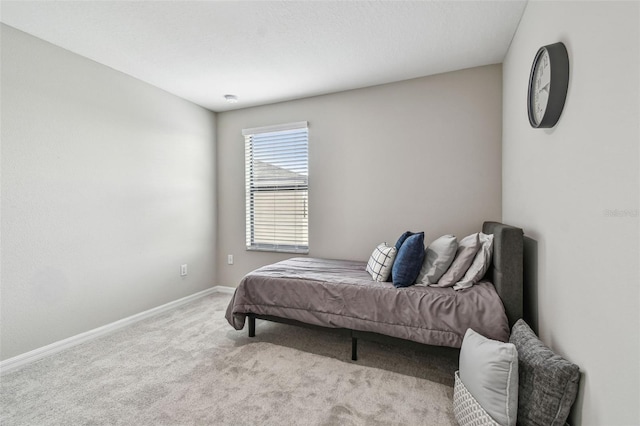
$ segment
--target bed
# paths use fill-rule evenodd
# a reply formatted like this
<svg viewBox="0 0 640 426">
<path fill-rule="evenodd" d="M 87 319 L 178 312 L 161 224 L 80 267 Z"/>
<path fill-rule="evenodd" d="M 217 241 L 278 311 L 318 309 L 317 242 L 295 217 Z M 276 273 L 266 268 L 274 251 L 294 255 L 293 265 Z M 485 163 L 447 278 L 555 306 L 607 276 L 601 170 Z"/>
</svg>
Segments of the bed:
<svg viewBox="0 0 640 426">
<path fill-rule="evenodd" d="M 236 289 L 227 309 L 226 318 L 235 329 L 242 330 L 248 321 L 249 337 L 255 337 L 255 319 L 344 330 L 352 337 L 352 359 L 357 359 L 357 338 L 372 338 L 382 336 L 429 345 L 459 348 L 468 327 L 489 338 L 508 342 L 510 327 L 522 316 L 523 304 L 523 231 L 519 228 L 495 222 L 484 222 L 482 232 L 494 235 L 493 257 L 492 264 L 484 278 L 470 288 L 458 291 L 452 289 L 421 286 L 396 288 L 389 282 L 374 282 L 365 270 L 366 262 L 303 257 L 290 259 L 260 268 L 246 275 Z"/>
</svg>

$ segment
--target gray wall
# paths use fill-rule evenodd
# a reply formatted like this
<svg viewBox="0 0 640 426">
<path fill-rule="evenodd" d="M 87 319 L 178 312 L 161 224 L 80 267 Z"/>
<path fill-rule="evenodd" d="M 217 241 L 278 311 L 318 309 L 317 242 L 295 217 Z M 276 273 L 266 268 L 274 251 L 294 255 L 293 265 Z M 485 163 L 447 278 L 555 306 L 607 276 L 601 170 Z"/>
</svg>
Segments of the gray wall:
<svg viewBox="0 0 640 426">
<path fill-rule="evenodd" d="M 424 230 L 427 242 L 449 231 L 462 236 L 479 229 L 483 219 L 501 220 L 501 152 L 502 76 L 499 64 L 362 89 L 218 114 L 218 284 L 236 287 L 244 274 L 255 268 L 291 256 L 278 254 L 245 251 L 244 144 L 241 129 L 246 128 L 307 120 L 309 124 L 310 152 L 310 256 L 366 260 L 380 241 L 392 243 L 405 230 Z M 226 265 L 227 254 L 234 254 L 235 265 Z"/>
<path fill-rule="evenodd" d="M 582 368 L 583 376 L 579 399 L 573 413 L 573 425 L 640 425 L 639 316 L 639 166 L 640 114 L 639 99 L 640 3 L 633 2 L 529 2 L 504 63 L 503 166 L 503 217 L 505 221 L 523 227 L 528 235 L 537 241 L 538 271 L 531 280 L 537 287 L 539 332 L 544 342 Z M 562 40 L 568 48 L 570 64 L 570 83 L 565 109 L 556 127 L 550 130 L 532 129 L 527 121 L 526 90 L 532 60 L 538 48 Z"/>
<path fill-rule="evenodd" d="M 5 359 L 103 325 L 210 287 L 214 284 L 215 232 L 215 114 L 142 82 L 6 26 L 2 25 L 2 148 L 1 171 L 2 184 L 1 233 L 1 359 Z M 178 266 L 187 262 L 190 275 L 181 279 Z"/>
</svg>

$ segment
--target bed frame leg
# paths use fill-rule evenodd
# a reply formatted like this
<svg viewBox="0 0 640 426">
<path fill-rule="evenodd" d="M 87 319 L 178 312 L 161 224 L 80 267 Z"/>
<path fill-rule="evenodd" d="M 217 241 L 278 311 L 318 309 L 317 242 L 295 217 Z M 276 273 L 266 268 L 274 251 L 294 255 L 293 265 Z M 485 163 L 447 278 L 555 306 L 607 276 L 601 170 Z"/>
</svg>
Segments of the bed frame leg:
<svg viewBox="0 0 640 426">
<path fill-rule="evenodd" d="M 356 337 L 352 337 L 352 355 L 351 359 L 354 361 L 357 361 L 357 345 L 358 341 Z"/>
<path fill-rule="evenodd" d="M 251 337 L 255 337 L 255 317 L 252 315 L 248 315 L 249 322 L 248 327 L 248 336 Z"/>
</svg>

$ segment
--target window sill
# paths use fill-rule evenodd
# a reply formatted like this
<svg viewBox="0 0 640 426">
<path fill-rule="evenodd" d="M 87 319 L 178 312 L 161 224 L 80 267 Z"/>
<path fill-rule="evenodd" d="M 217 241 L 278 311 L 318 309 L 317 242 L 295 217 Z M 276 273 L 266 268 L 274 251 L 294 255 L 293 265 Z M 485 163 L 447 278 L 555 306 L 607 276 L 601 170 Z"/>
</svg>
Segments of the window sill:
<svg viewBox="0 0 640 426">
<path fill-rule="evenodd" d="M 303 254 L 307 255 L 309 252 L 309 248 L 286 248 L 264 247 L 246 247 L 246 251 L 270 252 L 281 253 L 299 254 Z"/>
</svg>

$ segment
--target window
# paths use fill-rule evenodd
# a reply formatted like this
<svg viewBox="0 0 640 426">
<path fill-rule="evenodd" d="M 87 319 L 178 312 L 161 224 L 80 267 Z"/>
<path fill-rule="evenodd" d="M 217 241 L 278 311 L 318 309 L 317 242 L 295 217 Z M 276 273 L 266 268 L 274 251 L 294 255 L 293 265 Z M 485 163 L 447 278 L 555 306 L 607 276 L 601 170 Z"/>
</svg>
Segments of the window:
<svg viewBox="0 0 640 426">
<path fill-rule="evenodd" d="M 245 138 L 246 212 L 246 246 L 248 250 L 258 250 L 301 253 L 308 253 L 308 130 L 307 121 L 282 125 L 248 129 L 242 130 Z"/>
</svg>

